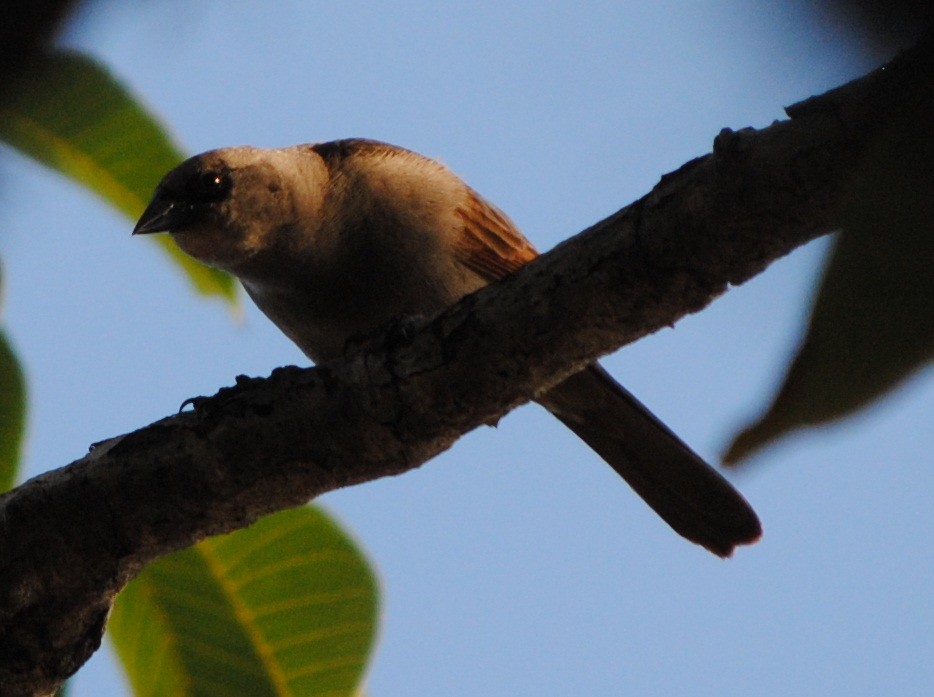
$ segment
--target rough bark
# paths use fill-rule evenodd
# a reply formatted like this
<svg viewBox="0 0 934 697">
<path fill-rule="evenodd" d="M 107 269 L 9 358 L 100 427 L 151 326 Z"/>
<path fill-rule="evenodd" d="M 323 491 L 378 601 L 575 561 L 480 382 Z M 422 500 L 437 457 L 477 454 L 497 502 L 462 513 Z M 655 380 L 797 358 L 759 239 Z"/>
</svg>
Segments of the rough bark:
<svg viewBox="0 0 934 697">
<path fill-rule="evenodd" d="M 45 695 L 82 664 L 99 645 L 107 612 L 117 591 L 149 561 L 208 536 L 244 527 L 266 513 L 306 502 L 325 491 L 413 469 L 452 445 L 462 433 L 495 420 L 596 358 L 703 308 L 731 285 L 745 281 L 788 252 L 839 225 L 841 195 L 866 146 L 901 108 L 933 99 L 934 45 L 930 36 L 915 49 L 868 76 L 787 109 L 790 118 L 761 130 L 721 131 L 712 152 L 663 177 L 649 194 L 565 243 L 505 281 L 480 291 L 426 324 L 390 327 L 372 342 L 348 350 L 343 360 L 315 369 L 281 368 L 266 379 L 238 378 L 237 385 L 196 403 L 196 408 L 96 445 L 86 457 L 33 479 L 0 499 L 0 695 Z"/>
</svg>

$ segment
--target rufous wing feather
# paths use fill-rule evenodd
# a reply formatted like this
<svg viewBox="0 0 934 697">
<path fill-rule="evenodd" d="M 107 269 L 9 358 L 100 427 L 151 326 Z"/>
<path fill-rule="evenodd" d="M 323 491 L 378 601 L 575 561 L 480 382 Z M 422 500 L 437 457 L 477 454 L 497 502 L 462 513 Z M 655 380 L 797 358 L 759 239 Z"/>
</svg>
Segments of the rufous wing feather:
<svg viewBox="0 0 934 697">
<path fill-rule="evenodd" d="M 535 249 L 506 215 L 469 188 L 467 199 L 456 211 L 462 223 L 462 228 L 456 242 L 456 253 L 462 264 L 489 281 L 498 280 L 516 271 L 538 255 Z"/>
</svg>

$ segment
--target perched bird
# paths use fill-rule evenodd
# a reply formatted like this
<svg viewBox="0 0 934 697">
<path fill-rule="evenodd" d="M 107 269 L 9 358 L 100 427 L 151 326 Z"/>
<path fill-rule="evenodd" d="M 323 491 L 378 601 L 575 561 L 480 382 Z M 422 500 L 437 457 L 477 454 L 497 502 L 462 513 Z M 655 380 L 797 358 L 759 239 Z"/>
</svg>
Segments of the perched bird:
<svg viewBox="0 0 934 697">
<path fill-rule="evenodd" d="M 442 164 L 405 149 L 370 140 L 354 139 L 273 149 L 238 147 L 215 150 L 190 158 L 164 176 L 133 234 L 169 232 L 183 251 L 206 264 L 226 270 L 238 278 L 258 307 L 314 362 L 339 358 L 349 338 L 366 335 L 393 319 L 412 315 L 431 316 L 490 282 L 505 277 L 536 257 L 537 252 L 509 219 Z M 544 393 L 538 401 L 602 456 L 677 533 L 718 555 L 729 556 L 736 545 L 753 542 L 762 534 L 757 516 L 740 494 L 596 363 Z"/>
</svg>

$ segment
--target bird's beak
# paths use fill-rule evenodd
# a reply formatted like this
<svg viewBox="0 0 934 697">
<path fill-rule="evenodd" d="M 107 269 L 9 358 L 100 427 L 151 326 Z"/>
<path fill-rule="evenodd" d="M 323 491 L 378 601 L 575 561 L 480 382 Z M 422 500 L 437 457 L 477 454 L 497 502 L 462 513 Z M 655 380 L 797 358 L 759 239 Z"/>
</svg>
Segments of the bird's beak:
<svg viewBox="0 0 934 697">
<path fill-rule="evenodd" d="M 192 222 L 192 213 L 191 206 L 173 200 L 164 196 L 160 196 L 158 192 L 143 213 L 133 230 L 132 235 L 165 232 L 172 232 L 188 225 Z"/>
</svg>

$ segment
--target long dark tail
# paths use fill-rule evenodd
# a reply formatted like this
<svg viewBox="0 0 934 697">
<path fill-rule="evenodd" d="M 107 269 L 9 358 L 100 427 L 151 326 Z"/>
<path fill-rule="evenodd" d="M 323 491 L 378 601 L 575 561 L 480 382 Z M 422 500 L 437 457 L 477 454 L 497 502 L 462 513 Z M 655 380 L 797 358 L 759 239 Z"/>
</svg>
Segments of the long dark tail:
<svg viewBox="0 0 934 697">
<path fill-rule="evenodd" d="M 736 545 L 751 543 L 761 537 L 761 526 L 756 514 L 747 502 L 718 472 L 705 462 L 632 395 L 598 365 L 594 364 L 556 386 L 538 400 L 542 404 L 610 464 L 641 497 L 679 534 L 721 556 L 729 556 Z"/>
</svg>

